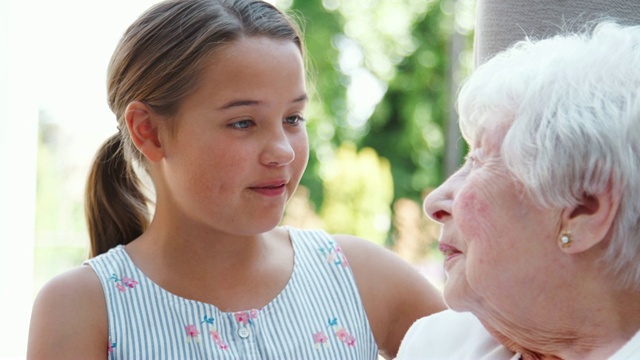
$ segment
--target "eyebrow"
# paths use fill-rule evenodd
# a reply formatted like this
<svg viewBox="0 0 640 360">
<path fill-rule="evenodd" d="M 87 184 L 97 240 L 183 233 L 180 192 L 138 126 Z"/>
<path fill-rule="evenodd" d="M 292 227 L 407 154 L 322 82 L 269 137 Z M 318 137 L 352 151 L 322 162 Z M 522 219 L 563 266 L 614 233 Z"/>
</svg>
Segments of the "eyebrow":
<svg viewBox="0 0 640 360">
<path fill-rule="evenodd" d="M 229 102 L 225 103 L 225 104 L 218 108 L 218 110 L 225 110 L 236 107 L 259 105 L 265 103 L 259 100 L 239 99 L 241 100 L 233 100 Z M 291 103 L 297 103 L 304 102 L 308 100 L 308 95 L 305 93 L 294 99 L 293 99 Z"/>
</svg>

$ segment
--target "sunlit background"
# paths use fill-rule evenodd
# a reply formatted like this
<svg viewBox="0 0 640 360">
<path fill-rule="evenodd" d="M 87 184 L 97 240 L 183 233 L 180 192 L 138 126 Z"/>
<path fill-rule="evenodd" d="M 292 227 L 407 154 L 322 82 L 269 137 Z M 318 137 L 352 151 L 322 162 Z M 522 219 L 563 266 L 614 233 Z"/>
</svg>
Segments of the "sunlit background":
<svg viewBox="0 0 640 360">
<path fill-rule="evenodd" d="M 322 227 L 331 232 L 353 233 L 394 250 L 437 284 L 442 282 L 439 254 L 433 250 L 438 228 L 421 213 L 421 198 L 458 165 L 463 151 L 450 101 L 458 82 L 469 70 L 475 0 L 273 0 L 278 7 L 300 13 L 314 73 L 315 93 L 307 115 L 312 152 L 309 167 L 300 189 L 289 206 L 283 222 L 297 227 Z M 84 182 L 91 158 L 103 140 L 116 131 L 116 121 L 107 106 L 105 79 L 108 60 L 124 30 L 139 14 L 158 0 L 112 0 L 103 2 L 72 0 L 44 1 L 0 0 L 0 198 L 0 359 L 24 359 L 32 300 L 43 284 L 57 274 L 80 264 L 88 255 L 88 242 L 83 215 Z"/>
</svg>

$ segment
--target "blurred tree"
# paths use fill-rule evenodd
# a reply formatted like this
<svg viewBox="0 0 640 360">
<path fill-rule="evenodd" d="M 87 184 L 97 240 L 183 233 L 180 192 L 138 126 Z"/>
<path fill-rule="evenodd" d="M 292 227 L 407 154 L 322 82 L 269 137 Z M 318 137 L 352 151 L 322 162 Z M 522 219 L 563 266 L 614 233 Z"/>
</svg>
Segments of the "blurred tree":
<svg viewBox="0 0 640 360">
<path fill-rule="evenodd" d="M 455 164 L 459 164 L 462 156 L 463 149 L 455 146 L 463 143 L 456 132 L 456 119 L 452 104 L 452 97 L 458 85 L 460 59 L 466 60 L 460 53 L 471 46 L 471 38 L 469 30 L 462 39 L 464 45 L 456 51 L 451 51 L 455 40 L 460 42 L 460 29 L 456 29 L 454 21 L 455 3 L 450 0 L 436 2 L 432 2 L 423 17 L 413 26 L 413 38 L 416 45 L 415 51 L 401 61 L 396 68 L 396 75 L 388 82 L 388 88 L 384 97 L 369 120 L 370 131 L 360 140 L 359 145 L 373 147 L 379 154 L 391 160 L 395 187 L 395 199 L 406 198 L 420 201 L 423 190 L 440 184 L 449 171 L 444 164 L 445 156 L 452 157 Z M 454 146 L 449 154 L 445 154 L 447 131 L 454 131 L 451 137 Z M 448 127 L 449 122 L 453 122 L 453 127 Z"/>
<path fill-rule="evenodd" d="M 324 221 L 324 228 L 331 233 L 339 233 L 354 234 L 370 240 L 381 245 L 385 245 L 391 222 L 391 211 L 389 205 L 393 199 L 393 180 L 391 174 L 389 162 L 381 157 L 371 148 L 364 148 L 359 151 L 350 143 L 345 141 L 337 151 L 335 158 L 331 161 L 322 164 L 322 177 L 325 188 L 322 208 L 320 214 Z"/>
<path fill-rule="evenodd" d="M 419 204 L 412 200 L 404 198 L 401 198 L 394 203 L 394 237 L 395 241 L 392 248 L 395 252 L 407 261 L 413 264 L 421 262 L 433 250 L 440 228 L 436 223 L 427 218 Z"/>
<path fill-rule="evenodd" d="M 344 21 L 340 15 L 326 9 L 321 1 L 298 0 L 288 4 L 277 3 L 282 8 L 289 7 L 300 21 L 304 34 L 306 48 L 308 53 L 307 64 L 311 86 L 309 90 L 311 97 L 307 113 L 307 128 L 309 133 L 310 147 L 309 165 L 301 181 L 302 185 L 308 189 L 310 198 L 317 209 L 321 206 L 323 194 L 323 186 L 320 176 L 320 162 L 332 157 L 334 150 L 343 140 L 340 134 L 336 134 L 336 125 L 346 106 L 346 77 L 337 70 L 339 50 L 334 46 L 334 38 L 342 32 Z"/>
<path fill-rule="evenodd" d="M 332 224 L 326 219 L 336 207 L 334 200 L 326 200 L 328 192 L 340 193 L 332 186 L 345 187 L 345 183 L 338 181 L 323 184 L 320 176 L 323 163 L 345 160 L 335 154 L 343 142 L 352 142 L 358 149 L 371 148 L 380 156 L 389 160 L 393 179 L 392 197 L 387 204 L 389 212 L 397 199 L 407 198 L 420 203 L 423 190 L 439 185 L 452 168 L 459 164 L 464 150 L 458 146 L 465 142 L 460 141 L 451 99 L 457 88 L 457 82 L 469 61 L 467 54 L 471 46 L 472 25 L 474 0 L 289 0 L 286 6 L 301 14 L 316 92 L 309 106 L 308 123 L 311 151 L 309 167 L 301 183 L 310 190 L 312 203 L 320 210 L 327 228 Z M 367 209 L 353 208 L 350 222 Z M 387 241 L 390 246 L 394 232 L 389 230 Z M 369 179 L 375 178 L 378 174 L 369 174 Z M 368 236 L 352 231 L 355 235 Z"/>
</svg>

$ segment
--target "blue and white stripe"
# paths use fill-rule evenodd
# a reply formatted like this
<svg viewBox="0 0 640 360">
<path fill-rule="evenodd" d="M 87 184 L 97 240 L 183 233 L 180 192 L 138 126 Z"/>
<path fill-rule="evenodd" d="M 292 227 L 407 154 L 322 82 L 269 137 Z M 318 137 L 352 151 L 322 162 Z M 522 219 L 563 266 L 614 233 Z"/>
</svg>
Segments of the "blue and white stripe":
<svg viewBox="0 0 640 360">
<path fill-rule="evenodd" d="M 260 310 L 246 326 L 236 320 L 234 313 L 222 312 L 212 305 L 179 297 L 166 291 L 145 276 L 130 259 L 121 245 L 87 262 L 97 274 L 102 284 L 107 305 L 110 343 L 116 343 L 109 354 L 109 359 L 340 359 L 378 359 L 377 348 L 350 267 L 341 265 L 342 253 L 333 253 L 335 258 L 327 259 L 328 250 L 337 249 L 332 237 L 323 231 L 288 228 L 295 253 L 294 268 L 290 281 L 278 296 Z M 313 335 L 320 332 L 326 335 L 326 344 L 316 344 Z M 131 286 L 124 286 L 123 276 L 138 281 Z M 355 338 L 355 344 L 350 346 L 342 335 L 347 334 Z M 214 341 L 211 329 L 217 330 L 222 343 Z M 191 336 L 186 330 L 191 325 Z M 336 333 L 342 327 L 344 331 Z"/>
</svg>

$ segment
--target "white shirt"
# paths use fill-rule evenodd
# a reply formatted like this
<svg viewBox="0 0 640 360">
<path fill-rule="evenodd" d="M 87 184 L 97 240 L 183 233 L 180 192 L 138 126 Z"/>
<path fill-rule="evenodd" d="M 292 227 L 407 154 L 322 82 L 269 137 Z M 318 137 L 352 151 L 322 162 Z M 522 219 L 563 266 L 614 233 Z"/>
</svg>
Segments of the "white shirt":
<svg viewBox="0 0 640 360">
<path fill-rule="evenodd" d="M 439 360 L 518 360 L 520 355 L 511 351 L 496 341 L 473 314 L 467 312 L 461 313 L 450 310 L 446 310 L 418 320 L 409 329 L 402 342 L 396 360 L 414 360 L 418 359 Z M 630 341 L 613 355 L 608 360 L 640 359 L 640 330 Z"/>
</svg>

